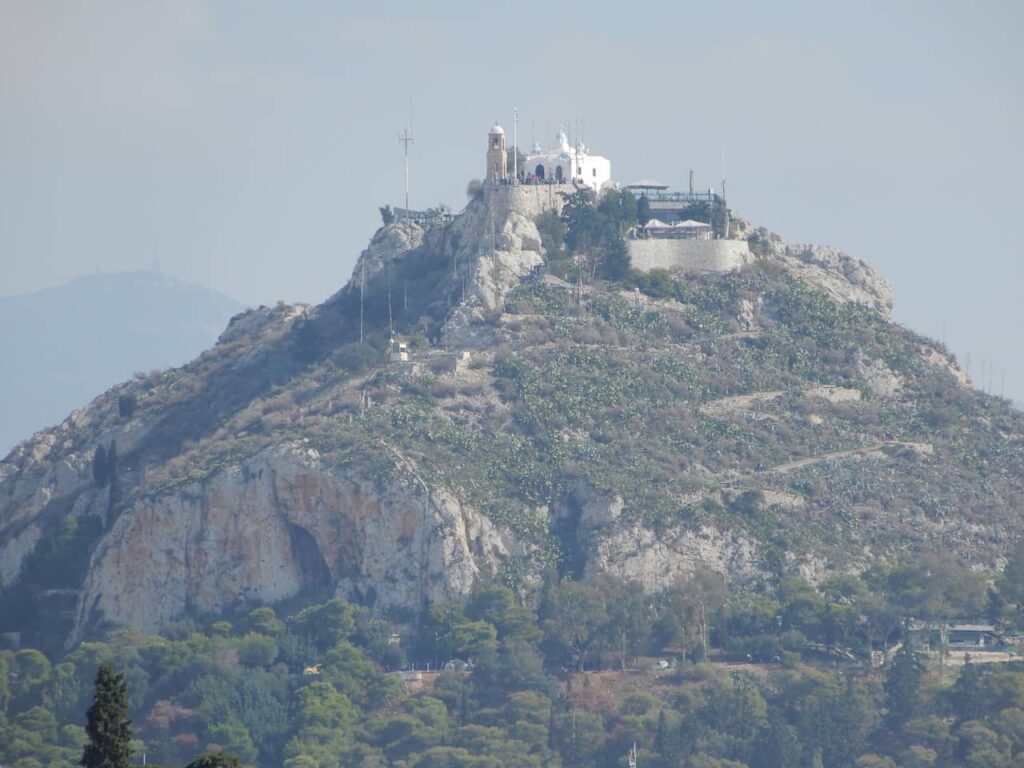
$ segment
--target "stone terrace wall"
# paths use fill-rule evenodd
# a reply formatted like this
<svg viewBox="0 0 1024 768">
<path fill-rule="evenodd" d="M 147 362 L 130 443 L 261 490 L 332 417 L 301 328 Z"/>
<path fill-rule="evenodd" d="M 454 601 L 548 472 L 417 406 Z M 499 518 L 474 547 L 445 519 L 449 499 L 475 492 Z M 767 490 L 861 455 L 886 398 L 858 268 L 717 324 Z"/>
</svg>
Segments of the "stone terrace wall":
<svg viewBox="0 0 1024 768">
<path fill-rule="evenodd" d="M 643 271 L 655 269 L 696 271 L 703 272 L 729 272 L 752 262 L 755 258 L 746 241 L 736 240 L 657 239 L 627 240 L 633 267 Z"/>
<path fill-rule="evenodd" d="M 485 202 L 493 207 L 495 218 L 501 221 L 513 212 L 532 220 L 541 213 L 552 210 L 560 214 L 564 203 L 563 194 L 572 194 L 577 190 L 573 184 L 509 185 L 498 185 L 486 184 L 484 190 Z"/>
</svg>

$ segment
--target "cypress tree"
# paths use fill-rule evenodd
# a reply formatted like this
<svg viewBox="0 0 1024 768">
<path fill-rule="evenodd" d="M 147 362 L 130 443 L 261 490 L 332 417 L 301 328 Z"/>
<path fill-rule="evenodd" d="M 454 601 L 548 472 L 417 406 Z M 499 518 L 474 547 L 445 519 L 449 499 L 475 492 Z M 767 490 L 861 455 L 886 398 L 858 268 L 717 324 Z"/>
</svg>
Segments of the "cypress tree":
<svg viewBox="0 0 1024 768">
<path fill-rule="evenodd" d="M 627 275 L 631 266 L 631 259 L 626 242 L 620 236 L 612 236 L 606 246 L 601 270 L 605 279 L 614 280 L 620 280 Z"/>
<path fill-rule="evenodd" d="M 897 730 L 904 724 L 915 716 L 919 705 L 919 693 L 922 679 L 925 670 L 923 662 L 908 640 L 895 654 L 884 684 L 885 699 L 887 708 L 886 723 L 891 729 Z"/>
<path fill-rule="evenodd" d="M 779 707 L 772 707 L 769 711 L 767 723 L 757 741 L 751 764 L 756 768 L 800 768 L 802 755 L 802 745 L 795 729 L 788 723 Z"/>
<path fill-rule="evenodd" d="M 117 481 L 118 473 L 120 469 L 120 463 L 116 443 L 112 441 L 106 455 L 106 468 L 107 478 L 109 482 L 113 483 Z"/>
<path fill-rule="evenodd" d="M 646 195 L 641 195 L 637 203 L 637 221 L 640 226 L 646 225 L 652 217 L 650 203 Z"/>
<path fill-rule="evenodd" d="M 95 450 L 92 463 L 92 470 L 94 479 L 96 486 L 101 488 L 105 486 L 108 476 L 107 451 L 100 443 Z"/>
<path fill-rule="evenodd" d="M 986 716 L 985 697 L 980 672 L 976 664 L 971 663 L 969 654 L 951 691 L 951 699 L 958 723 L 974 720 L 981 720 Z"/>
<path fill-rule="evenodd" d="M 127 718 L 128 706 L 126 685 L 122 674 L 115 673 L 109 665 L 101 663 L 95 681 L 95 694 L 93 703 L 87 711 L 86 733 L 88 738 L 80 763 L 84 768 L 129 768 L 132 751 L 130 744 L 133 734 L 131 723 Z"/>
<path fill-rule="evenodd" d="M 116 446 L 116 442 L 112 442 L 107 452 L 106 461 L 107 482 L 110 484 L 110 490 L 108 502 L 108 508 L 107 525 L 111 525 L 114 519 L 112 515 L 121 501 L 122 497 L 122 485 L 120 477 L 120 462 Z"/>
</svg>

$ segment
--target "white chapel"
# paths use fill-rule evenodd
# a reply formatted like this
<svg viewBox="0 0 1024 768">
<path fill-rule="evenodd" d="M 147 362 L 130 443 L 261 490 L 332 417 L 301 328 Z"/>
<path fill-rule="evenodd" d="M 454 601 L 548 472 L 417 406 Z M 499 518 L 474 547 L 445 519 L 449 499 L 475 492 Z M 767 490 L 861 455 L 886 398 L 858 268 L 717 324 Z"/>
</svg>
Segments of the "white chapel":
<svg viewBox="0 0 1024 768">
<path fill-rule="evenodd" d="M 542 150 L 539 145 L 535 145 L 532 152 L 527 155 L 523 171 L 524 180 L 537 182 L 572 183 L 589 186 L 599 194 L 611 179 L 610 162 L 608 158 L 590 153 L 581 140 L 573 148 L 570 144 L 564 130 L 559 130 L 550 149 Z"/>
</svg>

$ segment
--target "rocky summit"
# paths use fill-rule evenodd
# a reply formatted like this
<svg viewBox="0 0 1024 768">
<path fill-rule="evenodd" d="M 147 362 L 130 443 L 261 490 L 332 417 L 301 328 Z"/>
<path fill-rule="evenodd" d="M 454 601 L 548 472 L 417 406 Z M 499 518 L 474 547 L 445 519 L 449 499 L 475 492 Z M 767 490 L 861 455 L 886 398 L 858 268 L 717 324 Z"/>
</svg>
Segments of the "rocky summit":
<svg viewBox="0 0 1024 768">
<path fill-rule="evenodd" d="M 586 580 L 604 572 L 638 581 L 651 591 L 701 569 L 723 573 L 732 589 L 742 590 L 789 572 L 816 582 L 832 572 L 858 571 L 910 549 L 953 551 L 981 569 L 996 568 L 1023 530 L 1024 419 L 1005 402 L 977 391 L 945 348 L 891 321 L 891 287 L 865 263 L 827 247 L 791 245 L 734 217 L 727 237 L 750 244 L 745 265 L 727 272 L 635 272 L 606 280 L 582 258 L 563 258 L 548 232 L 567 202 L 539 185 L 513 194 L 480 189 L 460 215 L 393 221 L 376 232 L 345 287 L 321 305 L 263 306 L 234 317 L 216 344 L 188 365 L 128 380 L 13 450 L 0 465 L 0 630 L 69 645 L 113 625 L 157 631 L 178 618 L 276 602 L 306 592 L 345 596 L 401 622 L 427 604 L 459 600 L 481 579 L 499 579 L 516 588 L 536 585 L 550 569 Z"/>
</svg>

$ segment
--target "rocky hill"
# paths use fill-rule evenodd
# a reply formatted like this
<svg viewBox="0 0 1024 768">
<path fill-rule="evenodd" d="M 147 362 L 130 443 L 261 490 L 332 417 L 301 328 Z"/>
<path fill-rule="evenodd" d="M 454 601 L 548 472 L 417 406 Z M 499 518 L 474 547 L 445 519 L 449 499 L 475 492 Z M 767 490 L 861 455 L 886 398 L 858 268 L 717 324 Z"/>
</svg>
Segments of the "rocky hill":
<svg viewBox="0 0 1024 768">
<path fill-rule="evenodd" d="M 498 578 L 518 587 L 537 583 L 546 568 L 585 578 L 604 571 L 657 587 L 696 569 L 719 570 L 736 590 L 794 571 L 813 580 L 917 548 L 956 552 L 982 568 L 995 568 L 1022 531 L 1018 511 L 1024 507 L 1024 418 L 1004 401 L 978 393 L 945 349 L 890 321 L 891 290 L 867 265 L 829 248 L 790 245 L 739 220 L 732 236 L 749 240 L 755 261 L 730 274 L 677 274 L 646 294 L 624 281 L 567 282 L 544 270 L 545 247 L 534 218 L 544 205 L 479 195 L 451 222 L 390 224 L 376 233 L 346 286 L 322 305 L 262 307 L 234 317 L 215 346 L 186 366 L 126 381 L 13 451 L 0 465 L 0 628 L 73 643 L 108 625 L 128 625 L 152 632 L 181 616 L 277 601 L 305 591 L 344 595 L 402 621 L 426 603 L 457 600 L 480 578 Z M 385 361 L 389 325 L 411 345 L 410 361 Z"/>
</svg>

